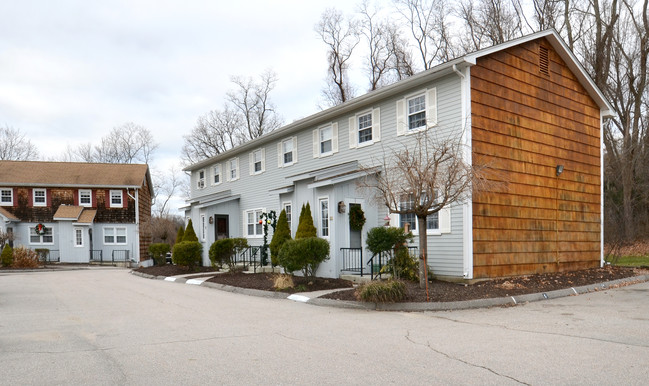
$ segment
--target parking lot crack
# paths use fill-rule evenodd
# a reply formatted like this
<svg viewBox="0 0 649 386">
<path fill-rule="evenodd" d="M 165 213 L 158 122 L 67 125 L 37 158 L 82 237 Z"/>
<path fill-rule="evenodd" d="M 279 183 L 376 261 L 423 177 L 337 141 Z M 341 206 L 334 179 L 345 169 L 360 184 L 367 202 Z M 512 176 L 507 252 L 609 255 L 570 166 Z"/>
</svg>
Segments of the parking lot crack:
<svg viewBox="0 0 649 386">
<path fill-rule="evenodd" d="M 414 340 L 410 337 L 410 331 L 408 331 L 405 337 L 407 341 L 413 344 L 422 346 L 426 347 L 430 350 L 449 359 L 462 363 L 466 365 L 485 370 L 490 372 L 497 376 L 509 379 L 517 383 L 524 385 L 529 385 L 529 384 L 512 377 L 505 374 L 502 374 L 486 366 L 481 365 L 473 363 L 457 357 L 451 355 L 433 347 L 429 341 L 426 342 L 426 344 L 421 343 Z"/>
</svg>

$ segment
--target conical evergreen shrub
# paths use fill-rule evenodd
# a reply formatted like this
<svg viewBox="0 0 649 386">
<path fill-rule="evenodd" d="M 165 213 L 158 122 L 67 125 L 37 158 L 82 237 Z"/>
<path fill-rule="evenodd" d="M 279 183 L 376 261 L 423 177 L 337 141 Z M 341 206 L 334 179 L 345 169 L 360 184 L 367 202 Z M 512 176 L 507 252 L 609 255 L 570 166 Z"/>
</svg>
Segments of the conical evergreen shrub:
<svg viewBox="0 0 649 386">
<path fill-rule="evenodd" d="M 185 230 L 184 231 L 184 226 L 181 225 L 178 230 L 177 235 L 175 241 L 175 243 L 179 243 L 183 241 L 184 234 Z"/>
<path fill-rule="evenodd" d="M 300 215 L 299 220 L 299 224 L 296 233 L 295 238 L 296 240 L 301 238 L 316 237 L 317 235 L 317 231 L 314 225 L 310 207 L 310 205 L 307 201 L 306 205 L 303 204 Z"/>
<path fill-rule="evenodd" d="M 13 249 L 8 245 L 10 244 L 6 243 L 0 255 L 0 261 L 2 266 L 8 267 L 12 265 L 13 261 Z"/>
<path fill-rule="evenodd" d="M 276 228 L 270 243 L 271 261 L 272 265 L 276 267 L 279 263 L 278 256 L 281 248 L 287 240 L 291 240 L 292 239 L 286 213 L 283 209 L 280 214 L 278 219 Z"/>
<path fill-rule="evenodd" d="M 185 230 L 184 235 L 182 241 L 198 241 L 198 238 L 195 232 L 193 226 L 191 218 L 188 222 L 187 227 Z"/>
</svg>

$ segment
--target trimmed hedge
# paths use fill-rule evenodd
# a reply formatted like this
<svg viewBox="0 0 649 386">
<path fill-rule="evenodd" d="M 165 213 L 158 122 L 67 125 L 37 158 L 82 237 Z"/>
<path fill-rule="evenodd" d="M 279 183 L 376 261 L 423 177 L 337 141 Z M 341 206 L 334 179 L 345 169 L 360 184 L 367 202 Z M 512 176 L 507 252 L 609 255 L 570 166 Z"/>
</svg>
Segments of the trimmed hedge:
<svg viewBox="0 0 649 386">
<path fill-rule="evenodd" d="M 213 267 L 226 265 L 231 273 L 235 271 L 235 261 L 232 257 L 233 255 L 241 250 L 249 247 L 246 238 L 225 238 L 227 239 L 217 240 L 211 245 L 208 254 Z"/>
<path fill-rule="evenodd" d="M 291 273 L 300 269 L 305 277 L 315 277 L 317 269 L 320 263 L 329 259 L 330 246 L 328 241 L 317 237 L 306 238 L 286 241 L 280 250 L 278 257 L 279 265 L 283 267 L 286 273 Z"/>
<path fill-rule="evenodd" d="M 154 243 L 150 244 L 148 250 L 154 260 L 157 265 L 166 265 L 166 255 L 171 249 L 170 245 L 166 243 Z"/>
<path fill-rule="evenodd" d="M 173 254 L 172 258 L 174 263 L 177 265 L 186 266 L 192 268 L 200 264 L 202 253 L 202 244 L 197 241 L 182 241 L 182 242 L 175 244 L 173 248 Z"/>
</svg>

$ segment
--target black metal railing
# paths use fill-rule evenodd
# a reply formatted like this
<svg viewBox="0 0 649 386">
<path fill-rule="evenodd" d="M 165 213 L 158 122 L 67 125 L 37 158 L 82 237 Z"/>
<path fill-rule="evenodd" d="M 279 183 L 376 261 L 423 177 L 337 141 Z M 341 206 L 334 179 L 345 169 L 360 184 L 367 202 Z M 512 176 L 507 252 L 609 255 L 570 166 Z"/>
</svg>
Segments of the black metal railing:
<svg viewBox="0 0 649 386">
<path fill-rule="evenodd" d="M 355 272 L 360 273 L 360 277 L 364 275 L 364 266 L 363 261 L 362 248 L 339 248 L 342 256 L 342 266 L 341 271 L 351 272 Z"/>
<path fill-rule="evenodd" d="M 91 261 L 98 261 L 103 262 L 103 250 L 91 250 L 90 253 L 90 257 Z"/>
<path fill-rule="evenodd" d="M 111 259 L 113 263 L 116 262 L 125 262 L 129 261 L 129 250 L 113 250 L 111 254 Z"/>
<path fill-rule="evenodd" d="M 263 246 L 252 246 L 236 251 L 235 251 L 231 257 L 233 265 L 242 265 L 248 269 L 252 267 L 254 272 L 257 273 L 257 268 L 263 266 L 262 261 L 262 252 Z"/>
<path fill-rule="evenodd" d="M 60 262 L 60 254 L 59 250 L 39 249 L 35 250 L 39 254 L 39 258 L 43 263 L 56 262 Z"/>
<path fill-rule="evenodd" d="M 382 278 L 382 271 L 383 267 L 387 265 L 392 257 L 391 253 L 385 252 L 381 252 L 373 255 L 366 264 L 370 266 L 370 274 L 371 280 L 380 279 Z M 418 256 L 418 246 L 407 246 L 408 252 L 411 256 Z"/>
</svg>

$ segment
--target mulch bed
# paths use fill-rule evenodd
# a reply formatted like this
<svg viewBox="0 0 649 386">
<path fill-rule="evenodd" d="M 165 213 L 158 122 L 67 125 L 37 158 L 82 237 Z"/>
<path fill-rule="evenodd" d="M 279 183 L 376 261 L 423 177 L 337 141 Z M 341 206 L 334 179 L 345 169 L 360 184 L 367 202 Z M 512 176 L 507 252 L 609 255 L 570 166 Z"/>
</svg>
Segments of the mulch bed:
<svg viewBox="0 0 649 386">
<path fill-rule="evenodd" d="M 607 266 L 603 268 L 596 268 L 578 271 L 541 274 L 483 281 L 469 285 L 452 283 L 436 280 L 429 283 L 429 294 L 431 302 L 444 302 L 513 296 L 532 293 L 540 293 L 567 288 L 599 283 L 649 273 L 645 270 L 631 268 Z M 340 279 L 317 278 L 313 281 L 305 278 L 296 276 L 294 280 L 295 287 L 282 291 L 290 293 L 342 288 L 351 288 L 322 296 L 322 298 L 353 301 L 357 299 L 351 282 Z M 219 274 L 207 280 L 211 282 L 246 288 L 270 291 L 277 291 L 273 286 L 273 278 L 278 274 L 264 273 L 251 274 L 241 273 L 233 274 Z M 185 268 L 172 265 L 138 268 L 137 271 L 157 276 L 170 276 L 195 272 L 199 276 L 205 276 L 205 272 L 214 271 L 209 267 L 197 267 L 195 271 L 189 271 Z M 420 289 L 418 283 L 407 282 L 408 295 L 405 302 L 426 302 L 426 289 Z"/>
</svg>

